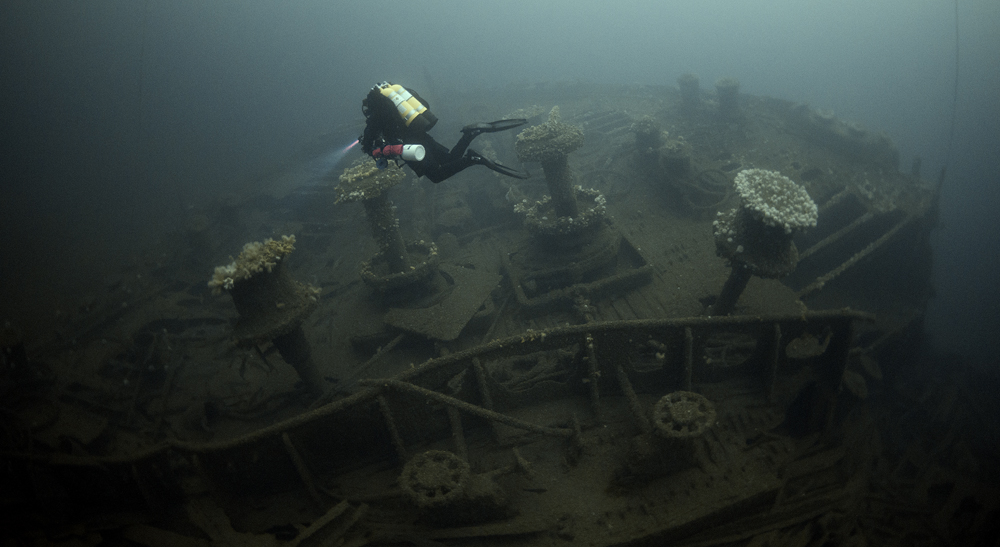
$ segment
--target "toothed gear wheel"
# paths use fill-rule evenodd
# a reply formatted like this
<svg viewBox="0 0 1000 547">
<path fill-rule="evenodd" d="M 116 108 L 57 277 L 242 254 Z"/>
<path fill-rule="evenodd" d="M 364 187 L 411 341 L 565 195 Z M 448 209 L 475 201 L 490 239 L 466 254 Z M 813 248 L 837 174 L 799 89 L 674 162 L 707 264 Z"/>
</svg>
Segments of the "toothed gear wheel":
<svg viewBox="0 0 1000 547">
<path fill-rule="evenodd" d="M 419 507 L 439 506 L 449 503 L 463 495 L 464 489 L 470 475 L 470 467 L 467 463 L 451 452 L 434 450 L 417 455 L 405 465 L 400 478 L 400 486 Z"/>
<path fill-rule="evenodd" d="M 684 391 L 678 391 L 663 396 L 655 405 L 653 415 L 655 426 L 660 435 L 669 438 L 689 439 L 701 436 L 716 421 L 716 411 L 713 403 L 700 394 Z"/>
</svg>

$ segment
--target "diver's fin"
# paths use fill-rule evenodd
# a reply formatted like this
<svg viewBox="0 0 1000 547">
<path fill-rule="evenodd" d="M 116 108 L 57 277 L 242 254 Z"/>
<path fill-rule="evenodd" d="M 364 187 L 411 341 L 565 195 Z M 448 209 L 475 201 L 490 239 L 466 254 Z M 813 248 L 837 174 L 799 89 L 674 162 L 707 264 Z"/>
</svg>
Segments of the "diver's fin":
<svg viewBox="0 0 1000 547">
<path fill-rule="evenodd" d="M 527 123 L 527 120 L 522 118 L 516 118 L 514 119 L 507 119 L 490 122 L 477 123 L 468 125 L 462 128 L 461 131 L 466 134 L 470 134 L 476 136 L 482 133 L 486 133 L 503 131 L 517 127 Z"/>
<path fill-rule="evenodd" d="M 500 174 L 520 179 L 526 179 L 530 177 L 528 173 L 519 171 L 514 169 L 492 161 L 486 158 L 477 152 L 471 150 L 467 152 L 466 156 L 475 164 L 484 166 Z"/>
<path fill-rule="evenodd" d="M 519 179 L 527 179 L 531 176 L 529 173 L 516 170 L 498 163 L 490 162 L 490 164 L 486 166 L 492 170 L 503 175 Z"/>
</svg>

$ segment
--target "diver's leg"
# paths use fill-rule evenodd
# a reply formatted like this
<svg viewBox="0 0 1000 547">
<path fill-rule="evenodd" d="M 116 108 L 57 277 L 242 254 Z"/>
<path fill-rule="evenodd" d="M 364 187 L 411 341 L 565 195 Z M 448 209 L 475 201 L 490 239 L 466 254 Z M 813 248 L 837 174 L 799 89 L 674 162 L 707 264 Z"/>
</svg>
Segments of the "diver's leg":
<svg viewBox="0 0 1000 547">
<path fill-rule="evenodd" d="M 473 165 L 481 165 L 503 175 L 521 179 L 529 178 L 529 174 L 492 161 L 473 150 L 468 150 L 466 154 L 458 159 L 441 164 L 423 165 L 423 171 L 421 175 L 436 183 L 440 182 Z"/>
<path fill-rule="evenodd" d="M 445 163 L 426 165 L 423 166 L 423 175 L 434 183 L 438 183 L 475 164 L 471 157 L 461 156 L 456 160 L 452 160 Z"/>
<path fill-rule="evenodd" d="M 466 150 L 473 140 L 478 134 L 468 133 L 463 132 L 463 136 L 459 140 L 452 148 L 449 153 L 449 157 L 453 160 L 458 160 L 464 156 Z"/>
</svg>

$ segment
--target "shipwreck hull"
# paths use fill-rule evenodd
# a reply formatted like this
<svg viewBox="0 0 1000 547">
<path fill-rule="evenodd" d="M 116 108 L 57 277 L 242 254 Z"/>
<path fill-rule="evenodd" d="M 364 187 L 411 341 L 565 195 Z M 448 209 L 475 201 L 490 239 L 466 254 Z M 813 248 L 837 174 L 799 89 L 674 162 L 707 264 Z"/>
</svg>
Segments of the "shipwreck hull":
<svg viewBox="0 0 1000 547">
<path fill-rule="evenodd" d="M 576 86 L 566 90 L 514 90 L 484 107 L 471 95 L 450 101 L 486 120 L 512 115 L 538 121 L 547 108 L 526 105 L 559 103 L 565 122 L 582 127 L 586 143 L 568 162 L 580 186 L 597 190 L 608 204 L 595 242 L 556 252 L 534 240 L 512 203 L 541 198 L 546 184 L 537 176 L 521 184 L 472 170 L 443 185 L 403 184 L 393 190 L 401 229 L 437 245 L 441 264 L 420 290 L 405 294 L 376 294 L 361 281 L 357 270 L 378 248 L 359 234 L 363 211 L 336 204 L 335 173 L 295 184 L 296 168 L 280 176 L 282 194 L 208 205 L 208 233 L 180 233 L 52 332 L 28 336 L 4 348 L 28 372 L 3 378 L 13 425 L 3 447 L 9 505 L 53 523 L 84 522 L 103 533 L 151 546 L 165 541 L 294 544 L 446 544 L 719 545 L 813 537 L 884 544 L 902 537 L 942 540 L 984 533 L 999 497 L 949 461 L 981 457 L 960 441 L 976 413 L 962 410 L 954 391 L 920 384 L 933 374 L 916 366 L 924 310 L 931 293 L 929 235 L 936 222 L 935 186 L 898 170 L 898 154 L 884 137 L 796 103 L 742 95 L 722 118 L 713 95 L 685 104 L 673 88 Z M 322 397 L 305 397 L 294 373 L 270 343 L 242 349 L 231 342 L 235 314 L 229 300 L 209 296 L 205 275 L 249 237 L 294 232 L 296 251 L 283 265 L 293 276 L 321 288 L 316 311 L 301 323 L 328 390 Z M 820 210 L 816 229 L 795 235 L 799 265 L 783 280 L 752 278 L 731 316 L 705 315 L 730 272 L 713 244 L 712 219 L 736 203 L 731 179 L 747 167 L 777 170 L 804 186 Z M 688 436 L 659 435 L 660 399 L 670 393 L 683 402 L 702 401 L 703 430 Z M 431 467 L 404 476 L 404 466 L 431 451 L 428 466 L 450 462 L 454 485 L 434 493 L 447 500 L 415 498 L 409 481 L 434 479 Z M 513 134 L 477 139 L 481 152 L 511 157 Z M 955 433 L 941 438 L 930 432 L 944 418 Z M 661 148 L 637 146 L 638 128 Z M 924 421 L 899 430 L 893 421 L 916 416 Z"/>
</svg>

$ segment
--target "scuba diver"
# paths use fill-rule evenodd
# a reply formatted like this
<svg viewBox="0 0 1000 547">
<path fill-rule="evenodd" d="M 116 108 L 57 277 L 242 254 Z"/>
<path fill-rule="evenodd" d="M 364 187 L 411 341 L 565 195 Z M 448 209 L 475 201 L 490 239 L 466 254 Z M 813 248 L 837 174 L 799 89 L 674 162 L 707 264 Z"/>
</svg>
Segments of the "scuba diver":
<svg viewBox="0 0 1000 547">
<path fill-rule="evenodd" d="M 388 82 L 382 82 L 372 88 L 362 103 L 362 110 L 366 118 L 366 128 L 359 140 L 365 153 L 375 158 L 380 169 L 386 167 L 389 159 L 401 159 L 419 176 L 424 176 L 436 184 L 473 165 L 481 165 L 501 174 L 521 179 L 529 178 L 527 174 L 492 161 L 468 147 L 474 138 L 483 133 L 503 131 L 517 127 L 526 123 L 527 119 L 508 119 L 468 125 L 461 129 L 463 135 L 453 148 L 449 149 L 435 140 L 427 132 L 437 123 L 437 117 L 429 111 L 427 102 L 414 92 Z"/>
</svg>

